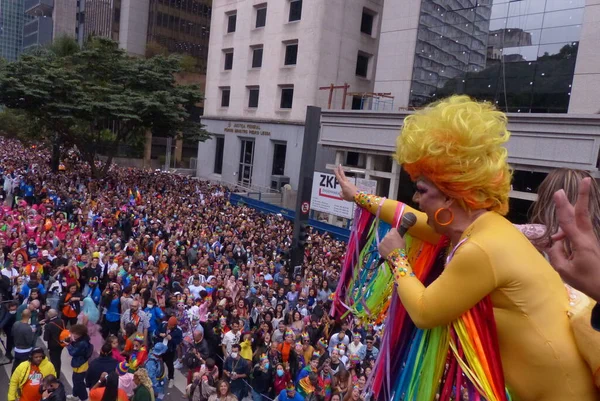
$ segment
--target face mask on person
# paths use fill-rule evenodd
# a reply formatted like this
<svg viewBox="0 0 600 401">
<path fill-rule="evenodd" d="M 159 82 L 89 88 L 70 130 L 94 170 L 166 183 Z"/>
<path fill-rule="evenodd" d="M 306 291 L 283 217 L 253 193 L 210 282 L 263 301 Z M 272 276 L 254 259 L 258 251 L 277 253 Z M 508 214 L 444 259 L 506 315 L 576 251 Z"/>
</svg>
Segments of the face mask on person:
<svg viewBox="0 0 600 401">
<path fill-rule="evenodd" d="M 235 359 L 238 357 L 238 353 L 236 352 L 232 352 L 231 355 L 232 358 Z"/>
<path fill-rule="evenodd" d="M 280 377 L 282 377 L 284 374 L 284 370 L 282 369 L 278 369 L 277 371 L 277 375 Z"/>
<path fill-rule="evenodd" d="M 339 353 L 340 356 L 344 356 L 345 355 L 345 351 L 344 350 L 340 350 Z"/>
<path fill-rule="evenodd" d="M 266 363 L 265 365 L 265 369 L 268 370 L 270 365 L 268 364 L 270 363 Z"/>
<path fill-rule="evenodd" d="M 147 304 L 147 307 L 151 309 L 152 308 L 155 306 L 152 304 Z"/>
<path fill-rule="evenodd" d="M 17 313 L 17 311 L 16 310 L 12 311 L 12 310 L 8 312 L 12 315 L 13 315 Z"/>
</svg>

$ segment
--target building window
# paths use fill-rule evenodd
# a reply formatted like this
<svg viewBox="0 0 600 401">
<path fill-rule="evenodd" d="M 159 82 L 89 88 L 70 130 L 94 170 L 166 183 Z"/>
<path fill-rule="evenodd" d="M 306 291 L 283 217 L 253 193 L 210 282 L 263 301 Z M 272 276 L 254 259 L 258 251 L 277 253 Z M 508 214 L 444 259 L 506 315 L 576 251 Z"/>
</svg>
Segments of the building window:
<svg viewBox="0 0 600 401">
<path fill-rule="evenodd" d="M 362 97 L 360 96 L 356 96 L 356 95 L 352 97 L 352 104 L 351 109 L 354 110 L 361 110 L 363 105 Z"/>
<path fill-rule="evenodd" d="M 252 68 L 258 68 L 262 67 L 263 49 L 262 47 L 256 47 L 258 48 L 253 48 L 252 55 Z"/>
<path fill-rule="evenodd" d="M 224 70 L 232 70 L 233 62 L 233 56 L 234 54 L 232 50 L 228 50 L 230 51 L 225 51 L 224 56 Z"/>
<path fill-rule="evenodd" d="M 301 20 L 302 10 L 302 0 L 293 0 L 290 2 L 289 21 L 290 22 L 297 21 Z"/>
<path fill-rule="evenodd" d="M 374 13 L 370 10 L 363 8 L 361 24 L 361 32 L 369 35 L 373 35 L 372 34 L 374 19 Z"/>
<path fill-rule="evenodd" d="M 284 175 L 285 171 L 285 164 L 287 147 L 286 143 L 279 143 L 275 142 L 274 145 L 273 156 L 272 175 Z"/>
<path fill-rule="evenodd" d="M 281 95 L 280 108 L 283 109 L 290 109 L 292 108 L 293 100 L 294 88 L 292 87 L 282 87 L 281 90 Z"/>
<path fill-rule="evenodd" d="M 369 56 L 363 53 L 359 52 L 357 58 L 356 68 L 356 72 L 355 72 L 357 76 L 364 77 L 366 78 L 368 74 Z"/>
<path fill-rule="evenodd" d="M 295 43 L 291 44 L 287 44 L 286 47 L 285 54 L 284 65 L 296 65 L 297 63 L 298 43 Z"/>
<path fill-rule="evenodd" d="M 229 107 L 230 99 L 230 88 L 228 87 L 224 87 L 222 88 L 221 89 L 221 107 Z"/>
<path fill-rule="evenodd" d="M 238 174 L 238 182 L 244 185 L 251 185 L 252 179 L 253 160 L 254 148 L 254 140 L 248 139 L 241 139 L 240 160 Z"/>
<path fill-rule="evenodd" d="M 251 108 L 256 108 L 258 107 L 259 97 L 259 88 L 257 87 L 249 87 L 249 94 L 248 107 Z"/>
<path fill-rule="evenodd" d="M 227 33 L 232 33 L 236 31 L 236 27 L 237 15 L 236 13 L 232 13 L 234 14 L 229 14 L 227 17 Z"/>
<path fill-rule="evenodd" d="M 265 27 L 266 23 L 267 11 L 267 7 L 263 7 L 261 8 L 257 8 L 256 11 L 256 22 L 255 27 L 258 28 Z"/>
<path fill-rule="evenodd" d="M 215 137 L 216 143 L 216 147 L 214 167 L 213 172 L 216 174 L 222 174 L 223 159 L 224 153 L 224 148 L 225 138 L 222 136 L 217 136 Z"/>
</svg>

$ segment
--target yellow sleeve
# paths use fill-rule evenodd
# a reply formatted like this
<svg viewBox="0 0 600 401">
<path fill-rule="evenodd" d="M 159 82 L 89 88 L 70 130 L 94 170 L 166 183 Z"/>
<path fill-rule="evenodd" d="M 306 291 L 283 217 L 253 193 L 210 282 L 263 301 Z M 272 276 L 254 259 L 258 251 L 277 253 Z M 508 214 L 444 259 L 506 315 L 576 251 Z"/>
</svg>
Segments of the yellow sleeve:
<svg viewBox="0 0 600 401">
<path fill-rule="evenodd" d="M 448 324 L 470 309 L 497 287 L 496 276 L 488 256 L 478 245 L 468 241 L 458 249 L 451 261 L 437 279 L 426 288 L 420 280 L 413 275 L 405 258 L 400 262 L 392 256 L 397 252 L 392 253 L 388 259 L 393 266 L 395 280 L 401 301 L 416 326 L 423 329 L 427 329 Z M 405 274 L 400 275 L 397 271 L 408 268 Z"/>
<path fill-rule="evenodd" d="M 417 216 L 417 223 L 409 230 L 409 234 L 423 241 L 430 243 L 437 243 L 441 237 L 427 223 L 427 215 L 405 204 L 404 213 L 411 212 Z M 377 211 L 383 198 L 373 195 L 367 194 L 359 191 L 355 197 L 355 201 L 357 205 L 367 210 L 372 214 L 377 215 Z M 385 199 L 379 214 L 380 219 L 392 225 L 394 224 L 394 218 L 398 205 L 402 203 L 394 200 Z"/>
<path fill-rule="evenodd" d="M 8 394 L 7 399 L 8 401 L 12 401 L 16 400 L 17 396 L 17 391 L 19 387 L 19 382 L 23 377 L 25 369 L 29 367 L 29 364 L 20 363 L 17 367 L 13 373 L 10 379 Z"/>
</svg>

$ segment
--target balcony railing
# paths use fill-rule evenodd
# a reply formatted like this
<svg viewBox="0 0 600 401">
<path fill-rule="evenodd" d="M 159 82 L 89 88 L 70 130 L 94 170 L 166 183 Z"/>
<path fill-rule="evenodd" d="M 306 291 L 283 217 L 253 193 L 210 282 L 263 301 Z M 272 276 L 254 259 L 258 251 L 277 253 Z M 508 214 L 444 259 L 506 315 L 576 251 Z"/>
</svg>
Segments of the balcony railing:
<svg viewBox="0 0 600 401">
<path fill-rule="evenodd" d="M 26 14 L 39 17 L 42 16 L 50 16 L 54 7 L 54 0 L 24 0 L 24 9 Z"/>
</svg>

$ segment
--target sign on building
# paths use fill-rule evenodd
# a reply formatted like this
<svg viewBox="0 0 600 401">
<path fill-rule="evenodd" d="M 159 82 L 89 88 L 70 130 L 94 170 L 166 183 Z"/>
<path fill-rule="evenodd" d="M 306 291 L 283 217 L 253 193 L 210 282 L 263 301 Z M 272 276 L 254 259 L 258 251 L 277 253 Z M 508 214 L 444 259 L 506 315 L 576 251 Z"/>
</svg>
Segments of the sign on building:
<svg viewBox="0 0 600 401">
<path fill-rule="evenodd" d="M 349 219 L 354 218 L 354 203 L 343 200 L 340 196 L 341 188 L 334 174 L 315 172 L 313 178 L 313 182 L 311 198 L 311 209 Z M 376 191 L 377 182 L 373 180 L 360 179 L 355 179 L 355 183 L 360 190 L 369 193 L 374 194 Z"/>
</svg>

